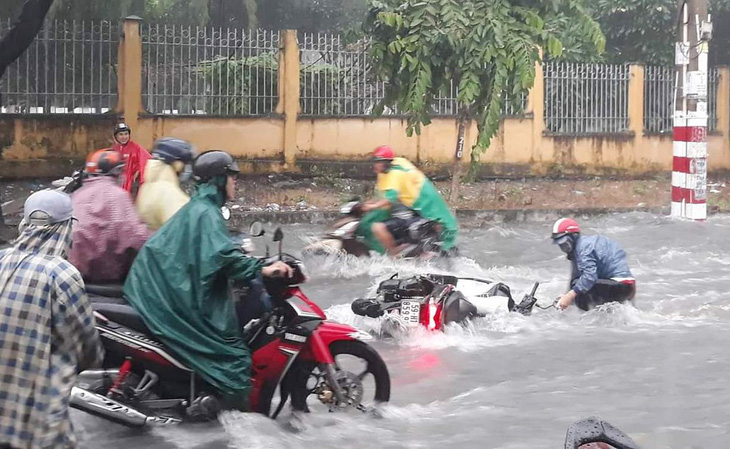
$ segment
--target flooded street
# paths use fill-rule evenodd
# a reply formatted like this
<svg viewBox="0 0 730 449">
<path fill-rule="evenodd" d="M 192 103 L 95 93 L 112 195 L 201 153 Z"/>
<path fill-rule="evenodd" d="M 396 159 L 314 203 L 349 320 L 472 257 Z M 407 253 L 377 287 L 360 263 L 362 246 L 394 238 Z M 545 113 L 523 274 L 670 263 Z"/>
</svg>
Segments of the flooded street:
<svg viewBox="0 0 730 449">
<path fill-rule="evenodd" d="M 219 423 L 133 431 L 75 411 L 71 412 L 82 448 L 171 448 L 445 448 L 561 448 L 567 427 L 575 421 L 595 414 L 626 431 L 644 448 L 722 448 L 730 438 L 730 392 L 728 388 L 730 317 L 730 216 L 714 216 L 704 223 L 692 223 L 646 214 L 636 213 L 579 220 L 585 234 L 602 233 L 618 241 L 629 255 L 628 262 L 637 280 L 636 307 L 614 305 L 590 312 L 538 310 L 530 317 L 506 313 L 476 320 L 467 326 L 453 326 L 444 333 L 415 332 L 395 339 L 378 338 L 373 344 L 388 364 L 392 380 L 391 401 L 380 418 L 356 413 L 307 415 L 303 432 L 288 431 L 285 416 L 276 421 L 254 414 L 227 413 Z M 349 303 L 368 294 L 382 280 L 399 271 L 402 276 L 431 271 L 486 278 L 507 283 L 518 301 L 536 280 L 542 283 L 537 294 L 540 304 L 547 305 L 566 290 L 570 264 L 549 239 L 551 223 L 527 223 L 464 230 L 460 237 L 461 257 L 447 270 L 407 261 L 395 262 L 382 258 L 343 261 L 335 258 L 306 265 L 312 281 L 302 289 L 323 308 L 330 318 L 378 334 L 380 321 L 353 315 Z M 286 226 L 285 247 L 292 253 L 320 229 L 303 225 Z"/>
</svg>

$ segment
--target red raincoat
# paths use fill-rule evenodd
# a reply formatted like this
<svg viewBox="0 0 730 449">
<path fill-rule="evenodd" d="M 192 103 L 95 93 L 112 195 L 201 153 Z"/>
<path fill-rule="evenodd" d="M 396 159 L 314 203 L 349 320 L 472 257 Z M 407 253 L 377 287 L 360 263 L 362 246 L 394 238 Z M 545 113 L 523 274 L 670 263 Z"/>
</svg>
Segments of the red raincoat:
<svg viewBox="0 0 730 449">
<path fill-rule="evenodd" d="M 137 180 L 140 187 L 144 181 L 144 172 L 147 162 L 151 157 L 150 153 L 138 144 L 130 139 L 127 144 L 123 145 L 119 144 L 118 142 L 114 144 L 113 149 L 121 153 L 125 160 L 124 181 L 122 187 L 131 194 L 134 181 Z"/>
</svg>

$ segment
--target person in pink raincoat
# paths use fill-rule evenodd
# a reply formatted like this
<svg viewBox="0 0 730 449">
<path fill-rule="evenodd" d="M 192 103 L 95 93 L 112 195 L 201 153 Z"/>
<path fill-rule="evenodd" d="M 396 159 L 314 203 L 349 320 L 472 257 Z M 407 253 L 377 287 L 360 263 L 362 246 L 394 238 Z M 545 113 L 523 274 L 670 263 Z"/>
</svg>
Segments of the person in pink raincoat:
<svg viewBox="0 0 730 449">
<path fill-rule="evenodd" d="M 137 191 L 144 181 L 144 173 L 147 162 L 152 157 L 149 152 L 137 143 L 131 140 L 131 128 L 122 122 L 116 125 L 114 132 L 114 145 L 112 149 L 120 153 L 124 159 L 125 166 L 122 184 L 122 188 L 134 196 L 136 196 Z"/>
<path fill-rule="evenodd" d="M 123 156 L 116 151 L 107 149 L 94 152 L 88 157 L 85 170 L 88 176 L 84 181 L 83 186 L 72 195 L 74 215 L 78 221 L 73 230 L 73 244 L 69 260 L 80 272 L 87 283 L 123 283 L 137 253 L 152 233 L 138 216 L 130 195 L 118 183 L 119 174 L 124 170 Z"/>
</svg>

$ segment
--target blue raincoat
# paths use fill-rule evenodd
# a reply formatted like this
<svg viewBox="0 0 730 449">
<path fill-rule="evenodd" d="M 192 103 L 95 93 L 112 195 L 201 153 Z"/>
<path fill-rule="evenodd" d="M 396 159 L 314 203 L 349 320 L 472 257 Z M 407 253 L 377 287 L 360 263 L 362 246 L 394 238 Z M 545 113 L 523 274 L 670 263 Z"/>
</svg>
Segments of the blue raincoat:
<svg viewBox="0 0 730 449">
<path fill-rule="evenodd" d="M 598 279 L 634 278 L 627 264 L 625 251 L 614 241 L 600 235 L 594 236 L 578 236 L 576 242 L 572 260 L 572 289 L 578 294 L 584 293 L 590 290 Z"/>
</svg>

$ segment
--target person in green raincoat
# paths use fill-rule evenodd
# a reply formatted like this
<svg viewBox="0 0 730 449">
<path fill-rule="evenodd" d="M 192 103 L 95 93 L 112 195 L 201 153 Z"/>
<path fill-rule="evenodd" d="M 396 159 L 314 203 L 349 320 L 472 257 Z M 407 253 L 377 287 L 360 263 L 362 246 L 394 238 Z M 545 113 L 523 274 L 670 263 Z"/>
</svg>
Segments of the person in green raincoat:
<svg viewBox="0 0 730 449">
<path fill-rule="evenodd" d="M 291 268 L 280 261 L 264 268 L 262 261 L 246 256 L 230 238 L 221 209 L 227 199 L 232 199 L 235 194 L 235 177 L 240 171 L 232 157 L 223 151 L 208 151 L 197 157 L 193 166 L 193 174 L 198 183 L 195 195 L 143 247 L 137 256 L 124 285 L 124 294 L 130 303 L 140 314 L 151 332 L 173 351 L 210 385 L 217 389 L 228 406 L 243 410 L 247 408 L 250 380 L 251 356 L 240 332 L 244 323 L 238 323 L 233 299 L 229 294 L 229 281 L 250 281 L 260 276 L 291 276 Z"/>
<path fill-rule="evenodd" d="M 398 240 L 406 237 L 411 218 L 403 218 L 393 211 L 399 207 L 405 206 L 417 212 L 421 217 L 438 222 L 441 227 L 442 248 L 447 251 L 454 248 L 458 230 L 457 220 L 431 181 L 407 159 L 395 156 L 394 152 L 389 146 L 380 146 L 374 151 L 373 158 L 374 164 L 373 168 L 377 176 L 376 192 L 379 198 L 365 204 L 362 209 L 365 214 L 356 233 L 363 238 L 365 244 L 372 249 L 381 253 L 395 254 L 398 250 Z"/>
</svg>

